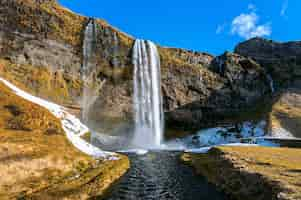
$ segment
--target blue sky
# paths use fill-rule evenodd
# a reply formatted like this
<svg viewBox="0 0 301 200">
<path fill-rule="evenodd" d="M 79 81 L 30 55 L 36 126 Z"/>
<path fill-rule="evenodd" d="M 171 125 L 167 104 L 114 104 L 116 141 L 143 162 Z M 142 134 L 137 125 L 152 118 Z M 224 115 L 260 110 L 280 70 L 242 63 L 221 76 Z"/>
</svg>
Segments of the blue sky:
<svg viewBox="0 0 301 200">
<path fill-rule="evenodd" d="M 58 0 L 62 5 L 82 15 L 100 18 L 105 20 L 109 23 L 123 31 L 138 38 L 148 39 L 165 46 L 177 47 L 208 52 L 214 54 L 220 54 L 227 50 L 232 51 L 235 45 L 239 42 L 254 36 L 262 36 L 271 39 L 280 41 L 301 40 L 301 0 L 202 0 L 143 0 L 112 0 L 108 1 L 92 0 L 87 1 L 79 0 Z"/>
</svg>

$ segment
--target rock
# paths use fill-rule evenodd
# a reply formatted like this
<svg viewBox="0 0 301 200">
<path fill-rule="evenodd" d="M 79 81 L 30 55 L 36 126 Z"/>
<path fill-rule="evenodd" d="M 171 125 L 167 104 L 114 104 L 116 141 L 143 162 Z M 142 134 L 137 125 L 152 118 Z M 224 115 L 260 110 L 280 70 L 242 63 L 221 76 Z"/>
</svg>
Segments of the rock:
<svg viewBox="0 0 301 200">
<path fill-rule="evenodd" d="M 193 85 L 196 86 L 191 88 L 195 93 L 199 100 L 195 100 L 167 113 L 167 124 L 175 124 L 181 126 L 186 129 L 198 129 L 206 127 L 215 126 L 219 123 L 223 122 L 227 119 L 229 121 L 241 113 L 250 111 L 255 108 L 257 104 L 267 96 L 270 92 L 267 79 L 264 71 L 259 64 L 252 60 L 239 55 L 226 52 L 224 55 L 215 58 L 209 68 L 218 75 L 209 72 L 204 70 L 203 74 L 198 76 L 202 79 L 199 82 L 195 81 Z M 176 86 L 181 81 L 176 81 L 172 85 Z M 187 98 L 188 95 L 183 95 L 182 99 Z M 168 80 L 177 80 L 177 78 L 171 78 Z M 193 79 L 191 75 L 188 79 Z M 180 75 L 173 77 L 182 77 Z M 212 80 L 209 82 L 205 81 Z"/>
<path fill-rule="evenodd" d="M 237 93 L 237 95 L 243 97 L 247 103 L 255 100 L 256 98 L 264 96 L 265 93 L 268 93 L 268 87 L 267 89 L 268 82 L 265 74 L 263 69 L 261 66 L 251 59 L 246 58 L 237 54 L 233 54 L 227 52 L 221 56 L 216 58 L 213 62 L 211 68 L 222 76 L 226 78 L 230 87 L 233 91 Z"/>
<path fill-rule="evenodd" d="M 290 42 L 282 43 L 257 37 L 241 43 L 235 48 L 235 53 L 248 57 L 252 58 L 265 68 L 266 70 L 272 77 L 277 84 L 277 86 L 287 86 L 291 84 L 295 80 L 301 78 L 300 74 L 301 64 L 301 42 Z"/>
<path fill-rule="evenodd" d="M 301 138 L 300 130 L 301 126 L 301 90 L 299 85 L 294 84 L 289 88 L 283 91 L 281 91 L 274 97 L 273 104 L 271 110 L 269 114 L 269 119 L 268 130 L 271 136 L 278 137 L 294 137 Z"/>
<path fill-rule="evenodd" d="M 192 144 L 198 146 L 200 145 L 200 139 L 199 141 L 200 137 L 196 135 L 192 137 Z"/>
<path fill-rule="evenodd" d="M 201 52 L 192 51 L 183 49 L 175 48 L 166 48 L 171 56 L 192 65 L 197 65 L 207 67 L 209 67 L 211 63 L 214 58 L 215 57 L 207 53 Z"/>
</svg>

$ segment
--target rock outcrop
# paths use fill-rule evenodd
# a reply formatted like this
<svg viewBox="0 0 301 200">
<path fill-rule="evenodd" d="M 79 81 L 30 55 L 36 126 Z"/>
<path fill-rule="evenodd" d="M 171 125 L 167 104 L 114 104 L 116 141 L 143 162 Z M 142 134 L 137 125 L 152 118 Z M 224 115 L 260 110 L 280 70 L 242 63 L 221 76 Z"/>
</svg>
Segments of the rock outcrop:
<svg viewBox="0 0 301 200">
<path fill-rule="evenodd" d="M 279 87 L 288 86 L 296 80 L 300 80 L 301 76 L 301 42 L 290 42 L 282 43 L 269 40 L 261 38 L 254 38 L 240 44 L 235 48 L 235 52 L 239 54 L 253 59 L 263 66 L 266 70 L 272 77 Z"/>
<path fill-rule="evenodd" d="M 299 84 L 295 84 L 289 88 L 285 90 L 279 92 L 274 98 L 273 104 L 271 110 L 269 114 L 269 120 L 268 129 L 271 136 L 276 137 L 294 137 L 301 138 L 300 127 L 301 129 L 301 87 L 300 82 Z"/>
</svg>

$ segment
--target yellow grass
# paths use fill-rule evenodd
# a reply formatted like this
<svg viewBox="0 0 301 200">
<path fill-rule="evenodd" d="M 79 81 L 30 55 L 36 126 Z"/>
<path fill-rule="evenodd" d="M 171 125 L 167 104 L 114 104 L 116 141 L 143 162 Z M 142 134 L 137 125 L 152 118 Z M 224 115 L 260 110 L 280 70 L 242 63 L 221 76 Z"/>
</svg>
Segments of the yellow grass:
<svg viewBox="0 0 301 200">
<path fill-rule="evenodd" d="M 219 147 L 214 149 L 207 154 L 183 154 L 182 159 L 195 167 L 198 172 L 206 176 L 211 182 L 215 182 L 217 180 L 218 174 L 212 174 L 219 170 L 224 170 L 220 168 L 227 162 L 232 163 L 232 168 L 240 171 L 244 171 L 250 174 L 259 174 L 263 176 L 272 183 L 279 183 L 280 187 L 285 191 L 287 196 L 293 199 L 301 199 L 301 149 L 279 148 L 257 147 Z M 226 181 L 227 177 L 225 177 Z"/>
<path fill-rule="evenodd" d="M 44 66 L 39 67 L 35 66 L 27 65 L 14 64 L 9 61 L 4 59 L 0 59 L 0 76 L 10 81 L 16 85 L 24 90 L 33 94 L 53 101 L 59 103 L 63 104 L 67 104 L 72 103 L 72 96 L 70 93 L 70 91 L 76 92 L 79 97 L 81 93 L 82 81 L 66 75 L 59 71 L 55 72 L 51 72 Z"/>
<path fill-rule="evenodd" d="M 50 112 L 43 108 L 27 101 L 14 94 L 0 82 L 0 183 L 0 199 L 26 197 L 40 197 L 36 199 L 50 198 L 52 193 L 60 194 L 60 198 L 67 197 L 71 199 L 79 199 L 71 195 L 69 191 L 73 191 L 72 194 L 83 195 L 94 196 L 103 193 L 106 188 L 117 178 L 125 172 L 129 165 L 127 158 L 123 157 L 119 161 L 105 162 L 94 160 L 75 149 L 65 136 L 64 131 L 62 130 L 60 121 L 53 116 Z M 98 186 L 92 190 L 91 187 Z"/>
</svg>

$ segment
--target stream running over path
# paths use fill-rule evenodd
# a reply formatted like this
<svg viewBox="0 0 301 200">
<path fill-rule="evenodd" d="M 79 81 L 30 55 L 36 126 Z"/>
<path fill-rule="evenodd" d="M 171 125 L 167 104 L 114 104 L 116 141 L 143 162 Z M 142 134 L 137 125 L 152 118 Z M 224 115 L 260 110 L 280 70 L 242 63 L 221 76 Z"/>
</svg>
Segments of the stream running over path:
<svg viewBox="0 0 301 200">
<path fill-rule="evenodd" d="M 205 178 L 197 176 L 190 167 L 183 164 L 179 161 L 180 152 L 157 151 L 159 152 L 150 152 L 144 155 L 128 154 L 131 161 L 131 168 L 123 178 L 116 184 L 112 188 L 109 194 L 104 200 L 226 200 L 225 195 L 217 191 L 215 187 L 207 182 Z"/>
</svg>

